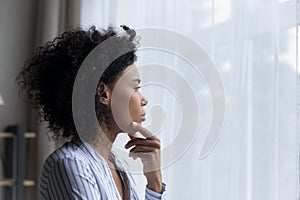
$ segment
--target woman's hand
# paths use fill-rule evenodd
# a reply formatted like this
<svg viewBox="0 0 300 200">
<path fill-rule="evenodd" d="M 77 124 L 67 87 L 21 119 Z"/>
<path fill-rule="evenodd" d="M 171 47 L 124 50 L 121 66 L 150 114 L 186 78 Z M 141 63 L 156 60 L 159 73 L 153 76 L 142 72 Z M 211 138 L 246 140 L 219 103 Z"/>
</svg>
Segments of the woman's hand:
<svg viewBox="0 0 300 200">
<path fill-rule="evenodd" d="M 161 146 L 160 144 L 160 140 L 149 131 L 143 127 L 138 123 L 132 121 L 131 127 L 138 132 L 140 132 L 146 138 L 139 138 L 131 134 L 128 135 L 131 139 L 125 146 L 126 149 L 133 147 L 130 151 L 130 156 L 135 159 L 140 158 L 143 164 L 143 169 L 145 177 L 146 176 L 148 183 L 147 187 L 155 192 L 160 193 L 162 192 L 162 178 L 160 166 L 160 150 Z"/>
</svg>

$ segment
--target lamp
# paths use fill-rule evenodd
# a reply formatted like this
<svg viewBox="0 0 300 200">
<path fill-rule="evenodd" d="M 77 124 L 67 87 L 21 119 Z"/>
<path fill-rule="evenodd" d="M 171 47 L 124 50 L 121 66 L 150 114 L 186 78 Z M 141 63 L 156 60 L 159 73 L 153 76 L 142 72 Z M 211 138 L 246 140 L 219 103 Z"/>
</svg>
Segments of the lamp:
<svg viewBox="0 0 300 200">
<path fill-rule="evenodd" d="M 0 106 L 4 105 L 4 101 L 1 95 L 1 92 L 0 94 Z"/>
</svg>

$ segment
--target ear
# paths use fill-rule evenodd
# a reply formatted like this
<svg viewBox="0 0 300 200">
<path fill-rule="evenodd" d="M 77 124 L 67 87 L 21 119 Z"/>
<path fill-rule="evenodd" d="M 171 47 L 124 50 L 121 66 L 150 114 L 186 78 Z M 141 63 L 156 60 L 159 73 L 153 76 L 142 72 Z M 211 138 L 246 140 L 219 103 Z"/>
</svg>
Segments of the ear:
<svg viewBox="0 0 300 200">
<path fill-rule="evenodd" d="M 100 104 L 101 103 L 105 105 L 109 105 L 111 100 L 111 90 L 106 84 L 102 83 L 101 82 L 97 88 L 97 94 L 99 97 Z"/>
</svg>

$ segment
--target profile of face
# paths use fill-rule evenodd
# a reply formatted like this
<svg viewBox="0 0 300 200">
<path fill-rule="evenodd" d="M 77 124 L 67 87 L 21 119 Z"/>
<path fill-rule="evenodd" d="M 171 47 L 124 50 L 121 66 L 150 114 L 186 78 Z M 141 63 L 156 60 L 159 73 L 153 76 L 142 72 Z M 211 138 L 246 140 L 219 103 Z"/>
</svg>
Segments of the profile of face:
<svg viewBox="0 0 300 200">
<path fill-rule="evenodd" d="M 141 123 L 145 120 L 146 113 L 144 107 L 148 103 L 146 98 L 143 96 L 139 90 L 141 80 L 136 66 L 133 64 L 127 67 L 115 80 L 113 90 L 108 90 L 107 106 L 109 106 L 112 112 L 114 120 L 121 131 L 128 133 L 133 133 L 135 132 L 130 125 L 132 121 L 136 122 Z"/>
</svg>

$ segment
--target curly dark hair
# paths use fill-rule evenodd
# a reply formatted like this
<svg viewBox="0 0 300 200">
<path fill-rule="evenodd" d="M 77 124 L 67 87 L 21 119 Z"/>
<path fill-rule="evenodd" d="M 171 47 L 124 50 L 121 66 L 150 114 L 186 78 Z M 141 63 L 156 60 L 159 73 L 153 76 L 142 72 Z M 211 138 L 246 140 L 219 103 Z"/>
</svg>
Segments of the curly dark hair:
<svg viewBox="0 0 300 200">
<path fill-rule="evenodd" d="M 30 103 L 39 113 L 41 121 L 48 121 L 48 127 L 51 133 L 50 137 L 54 139 L 61 137 L 68 138 L 79 139 L 75 126 L 72 113 L 72 94 L 74 82 L 79 69 L 84 60 L 95 47 L 107 39 L 116 36 L 118 39 L 119 44 L 116 44 L 116 48 L 121 45 L 128 45 L 132 50 L 114 60 L 105 70 L 99 81 L 98 85 L 104 83 L 113 88 L 112 83 L 121 72 L 136 61 L 136 54 L 137 43 L 135 39 L 135 31 L 126 26 L 122 26 L 125 34 L 120 34 L 111 26 L 106 29 L 97 30 L 94 25 L 86 31 L 80 28 L 70 31 L 64 32 L 61 36 L 55 37 L 53 41 L 49 41 L 43 46 L 37 48 L 31 59 L 27 60 L 16 79 L 21 91 L 26 90 Z M 99 122 L 105 119 L 105 105 L 99 103 L 98 96 L 95 90 L 95 108 Z M 104 55 L 110 52 L 100 52 Z"/>
</svg>

